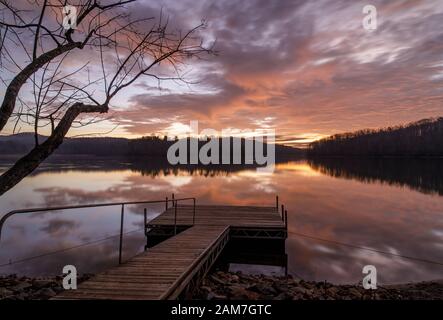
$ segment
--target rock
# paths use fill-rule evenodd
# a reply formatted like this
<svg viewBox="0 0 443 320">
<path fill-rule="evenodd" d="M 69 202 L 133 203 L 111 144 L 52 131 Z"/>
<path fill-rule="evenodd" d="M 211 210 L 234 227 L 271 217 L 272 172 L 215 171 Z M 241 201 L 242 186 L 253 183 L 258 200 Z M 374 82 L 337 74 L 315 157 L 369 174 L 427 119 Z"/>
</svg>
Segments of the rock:
<svg viewBox="0 0 443 320">
<path fill-rule="evenodd" d="M 38 280 L 34 280 L 32 284 L 33 286 L 34 287 L 39 289 L 40 288 L 48 287 L 54 285 L 52 284 L 57 284 L 53 281 L 49 280 L 45 280 L 37 279 Z"/>
<path fill-rule="evenodd" d="M 58 294 L 66 290 L 64 288 L 60 286 L 55 286 L 57 287 L 53 287 L 52 290 L 54 290 L 55 293 Z"/>
<path fill-rule="evenodd" d="M 15 299 L 18 300 L 25 300 L 29 297 L 28 295 L 24 293 L 20 293 L 20 294 L 14 296 Z"/>
<path fill-rule="evenodd" d="M 276 300 L 291 300 L 292 298 L 292 297 L 289 293 L 283 292 L 281 293 L 274 298 Z"/>
<path fill-rule="evenodd" d="M 247 290 L 243 287 L 239 285 L 235 284 L 234 285 L 230 285 L 227 289 L 229 289 L 227 290 L 233 293 L 238 292 L 243 292 Z"/>
<path fill-rule="evenodd" d="M 0 299 L 13 300 L 26 300 L 35 299 L 37 300 L 50 298 L 63 291 L 62 284 L 62 277 L 57 276 L 55 277 L 41 278 L 19 277 L 15 275 L 0 277 Z M 79 276 L 79 283 L 81 279 L 86 279 L 91 277 L 91 275 Z"/>
<path fill-rule="evenodd" d="M 225 285 L 226 283 L 214 275 L 212 275 L 211 274 L 210 279 L 216 283 L 221 285 Z"/>
<path fill-rule="evenodd" d="M 274 282 L 273 287 L 277 292 L 277 293 L 282 292 L 288 292 L 290 288 L 291 287 L 287 284 L 283 284 L 279 282 L 280 283 L 275 283 Z"/>
<path fill-rule="evenodd" d="M 307 282 L 303 282 L 302 286 L 303 284 L 303 286 L 308 289 L 312 289 L 316 287 L 315 284 L 314 284 Z"/>
<path fill-rule="evenodd" d="M 301 279 L 295 278 L 291 278 L 287 280 L 287 284 L 292 285 L 299 285 L 301 281 Z"/>
<path fill-rule="evenodd" d="M 201 286 L 199 289 L 199 295 L 203 298 L 209 300 L 211 300 L 208 298 L 211 293 L 212 295 L 212 289 L 208 286 Z"/>
<path fill-rule="evenodd" d="M 9 290 L 6 288 L 0 288 L 0 298 L 3 299 L 8 297 L 12 295 L 13 295 L 13 291 Z"/>
<path fill-rule="evenodd" d="M 247 289 L 252 291 L 266 295 L 276 295 L 277 293 L 277 292 L 272 286 L 268 286 L 262 283 L 258 283 L 251 286 Z"/>
<path fill-rule="evenodd" d="M 32 284 L 28 282 L 24 282 L 20 283 L 16 285 L 14 285 L 16 286 L 9 288 L 15 292 L 20 292 L 33 286 L 32 285 Z"/>
<path fill-rule="evenodd" d="M 339 290 L 337 287 L 333 287 L 333 286 L 325 290 L 326 293 L 331 296 L 336 296 L 338 294 Z"/>
<path fill-rule="evenodd" d="M 201 286 L 200 289 L 203 291 L 210 292 L 213 290 L 208 286 Z"/>
<path fill-rule="evenodd" d="M 205 279 L 196 294 L 196 299 L 223 300 L 230 299 L 267 300 L 273 299 L 277 300 L 294 299 L 342 300 L 403 299 L 443 299 L 443 282 L 434 281 L 430 282 L 405 284 L 401 285 L 385 286 L 376 290 L 364 290 L 360 284 L 354 285 L 336 285 L 323 281 L 319 282 L 311 281 L 306 281 L 296 278 L 259 275 L 248 275 L 240 273 L 235 273 L 218 271 L 218 272 L 211 274 Z"/>
<path fill-rule="evenodd" d="M 363 296 L 362 295 L 359 290 L 358 290 L 354 288 L 350 288 L 348 291 L 351 296 L 351 298 L 355 299 L 355 298 L 359 299 Z"/>
<path fill-rule="evenodd" d="M 35 293 L 43 299 L 47 299 L 56 295 L 56 291 L 55 293 L 51 288 L 44 288 L 40 290 Z"/>
<path fill-rule="evenodd" d="M 219 295 L 212 292 L 210 292 L 207 297 L 207 300 L 225 300 L 228 298 L 224 295 Z"/>
<path fill-rule="evenodd" d="M 251 291 L 250 291 L 243 287 L 238 285 L 232 285 L 228 288 L 231 298 L 235 300 L 256 300 L 260 297 L 258 293 Z"/>
<path fill-rule="evenodd" d="M 302 287 L 296 287 L 292 289 L 293 291 L 294 292 L 298 294 L 304 295 L 308 293 L 308 290 Z"/>
</svg>

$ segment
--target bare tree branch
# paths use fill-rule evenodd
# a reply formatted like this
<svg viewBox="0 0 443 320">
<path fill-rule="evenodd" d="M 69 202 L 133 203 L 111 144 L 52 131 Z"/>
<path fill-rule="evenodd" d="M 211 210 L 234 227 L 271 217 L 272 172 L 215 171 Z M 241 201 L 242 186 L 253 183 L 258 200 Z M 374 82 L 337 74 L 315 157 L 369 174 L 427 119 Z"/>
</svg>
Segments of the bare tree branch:
<svg viewBox="0 0 443 320">
<path fill-rule="evenodd" d="M 82 28 L 78 32 L 74 29 L 64 30 L 61 26 L 54 28 L 54 22 L 60 23 L 56 10 L 61 10 L 66 3 L 62 0 L 47 1 L 49 0 L 36 1 L 35 17 L 26 22 L 21 10 L 13 7 L 5 0 L 0 0 L 0 3 L 9 14 L 11 21 L 1 21 L 0 25 L 4 31 L 0 30 L 0 60 L 3 56 L 7 65 L 4 69 L 12 76 L 12 80 L 6 80 L 0 75 L 0 81 L 6 85 L 6 90 L 0 109 L 0 133 L 10 121 L 15 131 L 24 126 L 33 130 L 35 139 L 35 147 L 0 176 L 0 196 L 18 183 L 36 168 L 61 145 L 70 128 L 89 126 L 109 119 L 101 115 L 108 112 L 112 99 L 120 92 L 144 77 L 159 82 L 168 80 L 188 82 L 181 73 L 181 66 L 189 59 L 213 52 L 212 48 L 205 48 L 198 34 L 206 25 L 202 23 L 184 33 L 169 30 L 169 19 L 164 19 L 161 14 L 157 24 L 152 18 L 146 18 L 133 20 L 120 8 L 136 0 L 122 0 L 103 5 L 96 0 L 87 0 L 78 8 L 77 27 Z M 74 53 L 86 48 L 89 61 L 79 64 Z M 24 62 L 18 61 L 18 57 L 13 53 L 16 48 L 21 48 L 28 60 Z M 41 144 L 39 138 L 42 128 L 51 133 Z M 146 22 L 153 20 L 152 26 L 146 31 Z M 82 39 L 73 40 L 76 34 L 84 34 Z M 25 90 L 31 85 L 33 90 Z M 66 63 L 70 68 L 63 68 Z M 33 99 L 28 98 L 31 92 Z"/>
</svg>

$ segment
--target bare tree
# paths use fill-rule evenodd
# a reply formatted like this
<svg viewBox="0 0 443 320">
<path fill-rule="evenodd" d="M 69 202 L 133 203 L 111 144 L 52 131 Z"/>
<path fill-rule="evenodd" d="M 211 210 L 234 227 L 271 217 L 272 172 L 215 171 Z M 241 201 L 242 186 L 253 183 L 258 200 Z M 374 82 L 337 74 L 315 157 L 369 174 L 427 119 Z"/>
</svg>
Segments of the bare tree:
<svg viewBox="0 0 443 320">
<path fill-rule="evenodd" d="M 108 113 L 112 99 L 120 92 L 142 78 L 148 78 L 159 82 L 165 80 L 174 80 L 186 82 L 182 77 L 181 66 L 187 59 L 212 52 L 211 48 L 206 48 L 197 33 L 204 27 L 204 22 L 183 33 L 172 28 L 168 20 L 160 17 L 157 22 L 154 18 L 132 19 L 123 7 L 136 0 L 116 1 L 105 4 L 97 0 L 81 0 L 74 5 L 77 10 L 76 28 L 65 28 L 62 11 L 67 1 L 59 0 L 53 1 L 45 0 L 28 3 L 29 8 L 19 9 L 6 0 L 0 0 L 0 64 L 4 71 L 1 80 L 7 88 L 0 109 L 0 133 L 8 123 L 16 129 L 21 123 L 33 128 L 35 135 L 35 147 L 18 161 L 0 177 L 0 196 L 9 190 L 34 170 L 61 145 L 68 131 L 74 126 L 83 126 L 102 121 L 101 114 Z M 88 61 L 73 68 L 72 61 L 78 61 L 75 55 L 86 50 Z M 38 133 L 44 127 L 51 133 L 46 140 L 40 143 Z M 20 61 L 22 55 L 25 63 Z M 17 54 L 20 48 L 22 54 Z"/>
</svg>

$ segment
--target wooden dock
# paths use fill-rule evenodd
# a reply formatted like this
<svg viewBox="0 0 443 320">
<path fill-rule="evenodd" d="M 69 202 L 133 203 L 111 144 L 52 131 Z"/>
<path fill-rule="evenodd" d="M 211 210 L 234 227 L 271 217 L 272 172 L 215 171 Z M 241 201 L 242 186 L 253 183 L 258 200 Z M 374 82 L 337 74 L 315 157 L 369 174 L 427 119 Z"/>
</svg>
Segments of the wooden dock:
<svg viewBox="0 0 443 320">
<path fill-rule="evenodd" d="M 170 207 L 160 215 L 149 222 L 149 226 L 155 227 L 171 225 L 175 225 L 175 210 L 177 207 L 176 224 L 180 226 L 203 225 L 224 225 L 239 227 L 245 226 L 252 227 L 284 227 L 284 222 L 276 207 L 237 206 L 200 205 L 195 207 L 195 219 L 193 219 L 194 214 L 192 205 L 180 205 L 176 207 Z"/>
<path fill-rule="evenodd" d="M 122 264 L 97 275 L 79 285 L 77 290 L 69 290 L 58 295 L 56 299 L 121 299 L 142 300 L 175 299 L 188 297 L 210 269 L 228 242 L 230 238 L 267 239 L 279 239 L 283 241 L 287 236 L 287 227 L 285 214 L 280 214 L 277 207 L 229 206 L 216 206 L 212 205 L 196 206 L 180 205 L 176 204 L 152 220 L 145 223 L 147 240 L 147 250 Z"/>
</svg>

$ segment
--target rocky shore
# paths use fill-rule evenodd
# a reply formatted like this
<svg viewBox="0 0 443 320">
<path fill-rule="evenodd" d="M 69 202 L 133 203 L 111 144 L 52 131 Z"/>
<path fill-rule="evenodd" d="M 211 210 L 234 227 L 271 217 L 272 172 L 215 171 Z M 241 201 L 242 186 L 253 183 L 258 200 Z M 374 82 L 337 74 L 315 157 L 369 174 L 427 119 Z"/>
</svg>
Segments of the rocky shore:
<svg viewBox="0 0 443 320">
<path fill-rule="evenodd" d="M 306 281 L 289 276 L 281 277 L 258 275 L 247 275 L 240 272 L 235 273 L 223 272 L 218 271 L 208 275 L 194 295 L 194 299 L 213 300 L 396 300 L 443 299 L 443 281 L 433 281 L 398 285 L 380 286 L 375 290 L 366 290 L 360 285 L 336 285 L 326 282 L 318 282 Z"/>
<path fill-rule="evenodd" d="M 0 300 L 4 299 L 9 300 L 44 300 L 49 299 L 64 290 L 62 284 L 63 277 L 61 276 L 42 278 L 19 277 L 15 275 L 10 275 L 6 276 L 0 276 Z M 78 277 L 78 284 L 90 278 L 92 276 L 87 274 Z"/>
<path fill-rule="evenodd" d="M 318 282 L 306 281 L 289 276 L 281 277 L 258 275 L 248 275 L 240 272 L 234 273 L 217 271 L 208 275 L 195 293 L 193 299 L 206 300 L 366 300 L 370 299 L 381 300 L 405 300 L 434 299 L 443 300 L 443 281 L 434 281 L 397 285 L 379 286 L 377 290 L 366 290 L 360 285 L 336 285 L 326 282 Z M 49 299 L 64 290 L 62 286 L 62 277 L 40 278 L 18 277 L 14 275 L 0 277 L 0 300 L 44 300 Z M 88 279 L 93 275 L 83 275 L 78 278 L 78 284 Z"/>
</svg>

